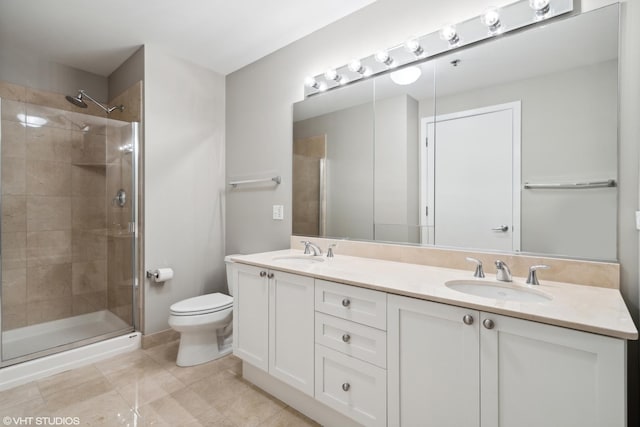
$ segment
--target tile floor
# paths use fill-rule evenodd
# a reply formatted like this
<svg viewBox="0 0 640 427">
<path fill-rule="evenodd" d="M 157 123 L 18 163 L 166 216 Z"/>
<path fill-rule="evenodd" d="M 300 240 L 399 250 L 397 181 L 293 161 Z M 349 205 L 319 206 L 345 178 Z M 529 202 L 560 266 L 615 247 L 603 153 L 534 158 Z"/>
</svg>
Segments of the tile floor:
<svg viewBox="0 0 640 427">
<path fill-rule="evenodd" d="M 178 341 L 143 350 L 139 350 L 14 388 L 0 393 L 0 416 L 3 420 L 7 417 L 79 417 L 80 425 L 101 426 L 190 426 L 240 427 L 249 426 L 272 427 L 295 427 L 318 426 L 318 424 L 241 378 L 241 361 L 233 356 L 228 356 L 209 363 L 187 368 L 180 368 L 175 365 Z M 32 425 L 36 425 L 36 420 L 31 420 Z"/>
</svg>

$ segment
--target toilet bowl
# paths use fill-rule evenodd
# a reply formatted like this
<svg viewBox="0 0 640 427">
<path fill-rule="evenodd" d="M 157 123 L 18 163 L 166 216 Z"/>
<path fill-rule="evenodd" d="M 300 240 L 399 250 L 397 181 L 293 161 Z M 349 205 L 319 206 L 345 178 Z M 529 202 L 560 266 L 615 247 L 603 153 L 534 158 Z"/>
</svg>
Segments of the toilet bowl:
<svg viewBox="0 0 640 427">
<path fill-rule="evenodd" d="M 176 362 L 177 366 L 193 366 L 214 360 L 230 353 L 232 349 L 232 318 L 233 300 L 231 296 L 220 293 L 211 293 L 183 300 L 170 306 L 169 323 L 170 327 L 181 334 L 179 348 Z M 225 258 L 229 293 L 233 295 L 232 272 L 232 266 L 231 255 Z"/>
</svg>

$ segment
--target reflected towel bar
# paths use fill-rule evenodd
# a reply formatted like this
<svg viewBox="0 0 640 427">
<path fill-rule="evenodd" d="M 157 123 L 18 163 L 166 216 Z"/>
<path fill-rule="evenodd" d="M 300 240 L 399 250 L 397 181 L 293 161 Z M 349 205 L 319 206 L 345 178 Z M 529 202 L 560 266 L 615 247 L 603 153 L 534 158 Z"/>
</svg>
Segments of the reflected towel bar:
<svg viewBox="0 0 640 427">
<path fill-rule="evenodd" d="M 281 178 L 280 176 L 277 176 L 270 178 L 254 179 L 250 180 L 230 181 L 229 184 L 230 185 L 234 188 L 235 188 L 239 185 L 246 184 L 250 184 L 268 182 L 272 181 L 276 183 L 276 184 L 280 184 L 281 182 Z"/>
<path fill-rule="evenodd" d="M 524 189 L 576 189 L 593 188 L 597 188 L 616 187 L 617 185 L 616 180 L 612 179 L 606 181 L 584 182 L 575 183 L 559 184 L 538 184 L 524 183 Z"/>
</svg>

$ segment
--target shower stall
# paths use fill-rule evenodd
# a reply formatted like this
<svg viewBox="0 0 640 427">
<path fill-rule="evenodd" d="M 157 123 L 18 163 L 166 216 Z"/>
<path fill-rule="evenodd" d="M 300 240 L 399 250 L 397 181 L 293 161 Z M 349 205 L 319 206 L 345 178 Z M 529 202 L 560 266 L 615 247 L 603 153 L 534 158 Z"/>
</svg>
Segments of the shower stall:
<svg viewBox="0 0 640 427">
<path fill-rule="evenodd" d="M 1 157 L 0 203 L 1 209 L 0 368 L 125 334 L 136 329 L 137 177 L 138 123 L 108 119 L 105 114 L 84 114 L 68 111 L 71 107 L 58 108 L 2 98 L 0 102 L 0 135 Z"/>
</svg>

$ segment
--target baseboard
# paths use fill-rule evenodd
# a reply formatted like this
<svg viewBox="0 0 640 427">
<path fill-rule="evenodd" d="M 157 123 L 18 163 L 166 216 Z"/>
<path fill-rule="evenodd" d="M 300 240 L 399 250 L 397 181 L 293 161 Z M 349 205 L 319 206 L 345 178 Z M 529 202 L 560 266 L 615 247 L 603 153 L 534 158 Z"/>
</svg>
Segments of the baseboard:
<svg viewBox="0 0 640 427">
<path fill-rule="evenodd" d="M 142 349 L 146 349 L 165 344 L 180 339 L 180 333 L 171 329 L 167 329 L 159 332 L 142 336 Z"/>
</svg>

